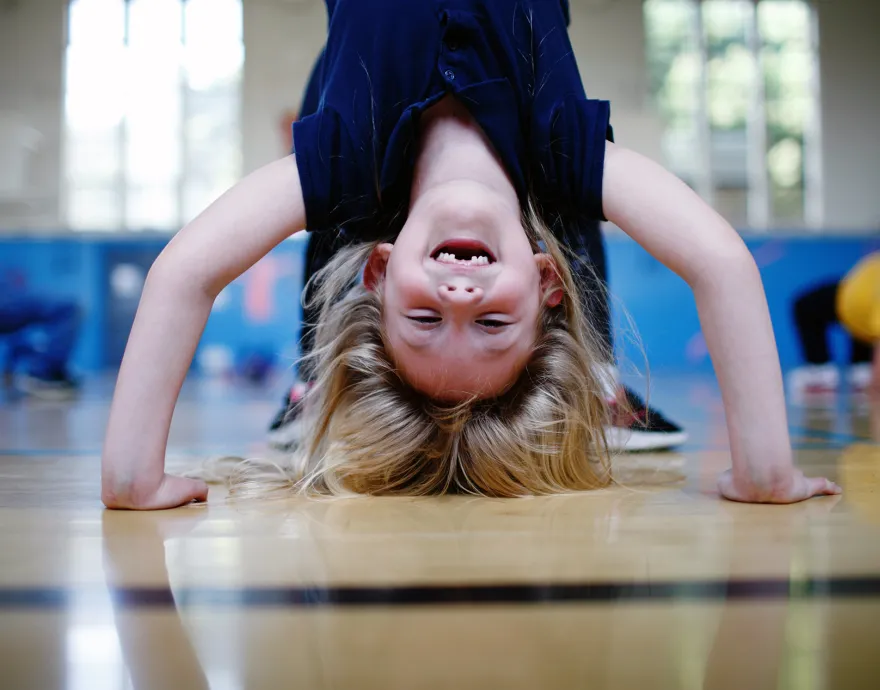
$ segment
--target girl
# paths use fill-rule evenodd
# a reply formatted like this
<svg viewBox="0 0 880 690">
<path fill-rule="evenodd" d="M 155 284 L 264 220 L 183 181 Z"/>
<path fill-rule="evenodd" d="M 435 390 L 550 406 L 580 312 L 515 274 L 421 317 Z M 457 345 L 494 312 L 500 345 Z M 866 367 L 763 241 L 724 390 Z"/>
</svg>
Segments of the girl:
<svg viewBox="0 0 880 690">
<path fill-rule="evenodd" d="M 501 496 L 554 493 L 603 485 L 610 480 L 602 432 L 607 412 L 597 371 L 611 359 L 585 326 L 568 262 L 548 226 L 606 216 L 692 285 L 726 405 L 733 465 L 719 483 L 722 495 L 740 501 L 791 502 L 840 490 L 826 479 L 807 479 L 793 467 L 778 362 L 766 303 L 755 264 L 737 234 L 685 186 L 655 164 L 610 142 L 609 105 L 586 98 L 566 31 L 567 2 L 554 0 L 328 0 L 329 33 L 322 61 L 320 108 L 294 125 L 294 154 L 251 174 L 176 235 L 150 272 L 117 385 L 103 454 L 102 493 L 106 506 L 122 508 L 165 508 L 207 498 L 203 482 L 164 474 L 164 454 L 173 406 L 212 304 L 221 289 L 292 233 L 307 227 L 347 243 L 329 264 L 316 288 L 320 316 L 310 365 L 315 371 L 308 439 L 303 452 L 304 485 L 336 493 L 434 493 L 453 489 Z"/>
<path fill-rule="evenodd" d="M 593 327 L 599 344 L 609 352 L 614 351 L 609 300 L 607 292 L 607 265 L 604 243 L 598 218 L 568 217 L 566 223 L 558 222 L 553 231 L 569 253 L 571 267 L 588 323 Z M 613 411 L 604 435 L 610 451 L 628 451 L 664 450 L 683 445 L 688 435 L 678 426 L 650 407 L 633 390 L 618 383 L 616 368 L 612 367 L 606 374 L 612 386 L 606 393 Z M 269 427 L 269 442 L 272 447 L 288 452 L 298 448 L 305 434 L 306 425 L 303 420 L 305 395 L 312 383 L 309 372 L 300 369 L 298 381 L 293 384 Z M 328 233 L 310 233 L 305 252 L 305 284 L 314 287 L 313 277 L 321 272 L 345 242 Z M 313 298 L 313 290 L 305 290 L 304 307 L 298 350 L 306 357 L 313 349 L 318 306 Z M 319 110 L 323 85 L 323 52 L 314 66 L 307 85 L 299 113 L 309 115 Z"/>
</svg>

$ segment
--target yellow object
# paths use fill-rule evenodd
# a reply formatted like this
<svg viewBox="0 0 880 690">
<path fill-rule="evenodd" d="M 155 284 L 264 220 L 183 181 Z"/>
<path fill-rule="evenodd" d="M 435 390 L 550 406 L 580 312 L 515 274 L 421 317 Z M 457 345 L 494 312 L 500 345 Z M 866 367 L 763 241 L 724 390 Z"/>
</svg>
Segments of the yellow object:
<svg viewBox="0 0 880 690">
<path fill-rule="evenodd" d="M 880 342 L 880 252 L 874 252 L 856 265 L 842 281 L 837 296 L 837 307 L 838 317 L 843 325 L 855 338 L 870 343 Z"/>
</svg>

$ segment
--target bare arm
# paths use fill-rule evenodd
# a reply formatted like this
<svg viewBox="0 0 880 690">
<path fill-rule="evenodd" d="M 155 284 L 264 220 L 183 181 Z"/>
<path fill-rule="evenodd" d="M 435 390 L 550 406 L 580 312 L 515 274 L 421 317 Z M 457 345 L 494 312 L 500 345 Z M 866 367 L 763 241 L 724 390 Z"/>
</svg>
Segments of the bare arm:
<svg viewBox="0 0 880 690">
<path fill-rule="evenodd" d="M 265 166 L 241 181 L 174 237 L 150 270 L 120 370 L 102 455 L 102 501 L 111 508 L 161 509 L 207 498 L 207 487 L 203 482 L 165 475 L 164 468 L 166 446 L 173 410 L 216 296 L 227 285 L 287 237 L 305 227 L 305 212 L 298 172 L 293 155 Z"/>
<path fill-rule="evenodd" d="M 724 401 L 732 453 L 733 470 L 722 476 L 719 487 L 728 499 L 758 502 L 791 502 L 822 493 L 840 493 L 836 486 L 823 479 L 806 479 L 793 467 L 781 373 L 769 313 L 758 269 L 738 233 L 682 182 L 653 162 L 628 150 L 608 144 L 603 199 L 606 216 L 691 286 L 707 343 L 715 368 Z"/>
</svg>

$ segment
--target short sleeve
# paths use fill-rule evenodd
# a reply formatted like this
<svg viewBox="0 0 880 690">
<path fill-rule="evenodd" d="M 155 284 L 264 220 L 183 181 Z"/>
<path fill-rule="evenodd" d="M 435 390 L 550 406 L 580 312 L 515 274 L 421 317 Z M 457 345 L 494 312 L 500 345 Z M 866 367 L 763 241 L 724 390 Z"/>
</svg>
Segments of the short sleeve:
<svg viewBox="0 0 880 690">
<path fill-rule="evenodd" d="M 570 26 L 570 20 L 571 22 L 570 13 L 570 4 L 569 0 L 560 0 L 561 7 L 565 22 L 566 27 Z"/>
<path fill-rule="evenodd" d="M 610 124 L 610 103 L 607 101 L 570 97 L 557 104 L 550 113 L 547 122 L 538 124 L 537 136 L 541 137 L 538 160 L 539 169 L 534 172 L 543 205 L 551 205 L 561 210 L 569 210 L 593 219 L 605 220 L 602 204 L 602 197 L 606 141 L 613 141 L 613 131 Z"/>
<path fill-rule="evenodd" d="M 369 165 L 369 159 L 353 145 L 351 135 L 333 108 L 323 107 L 320 111 L 297 121 L 293 127 L 294 150 L 301 183 L 306 212 L 307 229 L 314 232 L 335 231 L 355 221 L 367 220 L 375 215 L 378 205 L 374 172 Z"/>
</svg>

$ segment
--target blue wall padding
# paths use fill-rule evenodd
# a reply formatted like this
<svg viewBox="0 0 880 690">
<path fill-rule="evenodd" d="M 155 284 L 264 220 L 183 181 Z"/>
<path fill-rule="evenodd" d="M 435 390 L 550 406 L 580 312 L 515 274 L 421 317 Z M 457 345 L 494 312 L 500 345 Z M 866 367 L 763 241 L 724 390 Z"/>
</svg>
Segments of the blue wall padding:
<svg viewBox="0 0 880 690">
<path fill-rule="evenodd" d="M 120 264 L 127 264 L 128 276 L 144 271 L 168 239 L 155 236 L 127 239 L 66 236 L 62 238 L 0 238 L 0 285 L 74 298 L 87 315 L 73 364 L 84 373 L 117 366 L 134 312 L 137 295 L 113 293 L 111 274 Z M 619 350 L 626 365 L 642 368 L 644 360 L 623 315 L 624 309 L 634 323 L 653 369 L 709 371 L 711 366 L 700 331 L 694 300 L 687 285 L 632 241 L 616 234 L 607 241 Z M 304 240 L 297 238 L 278 247 L 267 258 L 225 290 L 210 319 L 200 347 L 223 348 L 236 358 L 252 352 L 273 353 L 283 364 L 292 363 L 296 355 L 296 335 L 301 312 L 299 298 L 302 279 Z M 841 277 L 862 255 L 880 248 L 880 238 L 860 236 L 826 236 L 818 237 L 771 237 L 746 240 L 763 275 L 783 365 L 790 368 L 801 361 L 791 318 L 791 303 L 798 292 L 812 285 Z M 833 338 L 840 359 L 844 338 L 837 334 Z"/>
</svg>

